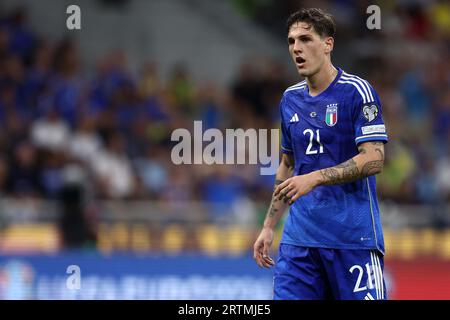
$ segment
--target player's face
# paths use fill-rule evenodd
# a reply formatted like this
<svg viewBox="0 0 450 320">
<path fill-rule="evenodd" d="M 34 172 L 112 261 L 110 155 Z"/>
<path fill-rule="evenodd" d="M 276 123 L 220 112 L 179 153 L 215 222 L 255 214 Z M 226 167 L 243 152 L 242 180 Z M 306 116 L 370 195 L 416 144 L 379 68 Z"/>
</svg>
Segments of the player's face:
<svg viewBox="0 0 450 320">
<path fill-rule="evenodd" d="M 332 38 L 321 38 L 310 25 L 304 22 L 298 22 L 293 24 L 290 28 L 288 35 L 289 52 L 296 66 L 298 73 L 304 77 L 309 77 L 319 72 L 327 58 L 327 54 L 332 50 Z"/>
</svg>

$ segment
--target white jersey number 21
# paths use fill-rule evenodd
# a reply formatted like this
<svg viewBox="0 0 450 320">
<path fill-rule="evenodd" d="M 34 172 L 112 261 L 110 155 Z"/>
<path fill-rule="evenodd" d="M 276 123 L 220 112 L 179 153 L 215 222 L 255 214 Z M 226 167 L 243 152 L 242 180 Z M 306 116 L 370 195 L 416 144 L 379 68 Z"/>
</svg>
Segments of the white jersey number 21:
<svg viewBox="0 0 450 320">
<path fill-rule="evenodd" d="M 321 142 L 320 141 L 320 136 L 319 129 L 316 130 L 315 140 L 319 147 L 317 151 L 317 149 L 313 149 L 314 131 L 311 129 L 305 129 L 303 132 L 304 135 L 308 134 L 309 136 L 309 142 L 308 146 L 306 150 L 306 154 L 309 155 L 320 153 L 323 153 L 323 146 Z"/>
</svg>

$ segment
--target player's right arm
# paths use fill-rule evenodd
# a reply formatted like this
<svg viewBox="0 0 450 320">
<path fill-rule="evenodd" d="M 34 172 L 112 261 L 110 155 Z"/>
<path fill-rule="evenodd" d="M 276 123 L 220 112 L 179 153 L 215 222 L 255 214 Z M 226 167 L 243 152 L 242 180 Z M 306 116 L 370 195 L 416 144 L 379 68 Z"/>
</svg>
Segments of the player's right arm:
<svg viewBox="0 0 450 320">
<path fill-rule="evenodd" d="M 264 223 L 263 227 L 254 245 L 254 258 L 259 266 L 268 268 L 275 264 L 268 254 L 273 241 L 274 235 L 274 229 L 286 210 L 288 205 L 287 201 L 280 200 L 272 194 L 272 198 Z M 292 177 L 294 169 L 294 159 L 293 154 L 283 153 L 281 162 L 277 171 L 276 176 L 274 189 L 285 180 Z"/>
</svg>

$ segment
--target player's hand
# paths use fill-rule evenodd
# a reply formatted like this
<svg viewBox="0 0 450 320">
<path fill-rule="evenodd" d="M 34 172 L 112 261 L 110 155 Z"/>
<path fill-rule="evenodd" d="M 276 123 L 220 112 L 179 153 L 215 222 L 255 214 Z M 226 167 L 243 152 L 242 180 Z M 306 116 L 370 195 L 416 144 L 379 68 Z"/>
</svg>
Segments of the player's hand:
<svg viewBox="0 0 450 320">
<path fill-rule="evenodd" d="M 282 183 L 277 186 L 274 193 L 274 197 L 278 197 L 279 200 L 283 200 L 286 204 L 287 201 L 290 205 L 302 196 L 308 193 L 317 186 L 317 180 L 313 174 L 306 174 L 292 177 L 286 180 Z"/>
<path fill-rule="evenodd" d="M 274 233 L 273 229 L 269 228 L 263 228 L 261 232 L 254 245 L 254 252 L 253 256 L 258 266 L 262 267 L 269 268 L 275 264 L 273 260 L 269 255 L 269 251 L 273 241 Z"/>
</svg>

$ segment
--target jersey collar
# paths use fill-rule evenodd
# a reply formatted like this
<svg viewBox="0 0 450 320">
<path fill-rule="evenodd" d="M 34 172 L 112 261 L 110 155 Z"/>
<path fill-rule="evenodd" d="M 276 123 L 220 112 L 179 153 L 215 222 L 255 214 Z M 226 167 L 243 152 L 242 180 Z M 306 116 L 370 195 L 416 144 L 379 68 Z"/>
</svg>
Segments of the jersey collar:
<svg viewBox="0 0 450 320">
<path fill-rule="evenodd" d="M 306 83 L 305 92 L 305 97 L 309 100 L 314 101 L 321 100 L 327 96 L 332 90 L 336 83 L 339 79 L 342 74 L 343 70 L 341 68 L 337 67 L 338 72 L 334 79 L 329 85 L 326 89 L 316 96 L 310 96 L 309 93 L 309 88 L 307 84 Z"/>
</svg>

